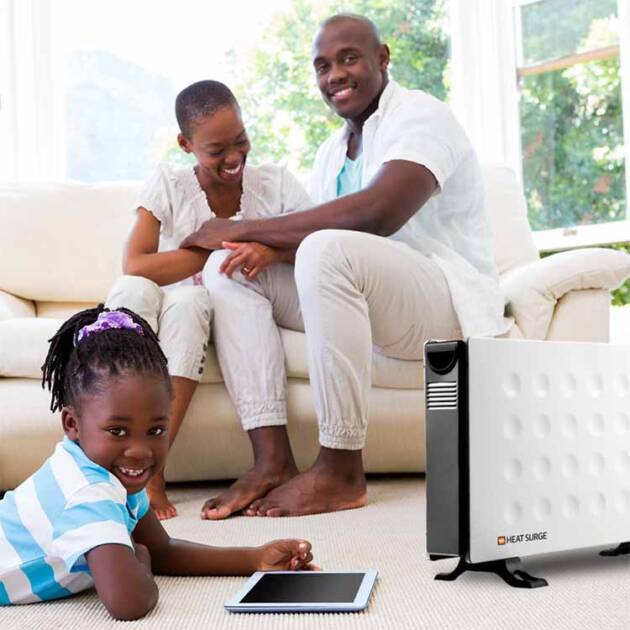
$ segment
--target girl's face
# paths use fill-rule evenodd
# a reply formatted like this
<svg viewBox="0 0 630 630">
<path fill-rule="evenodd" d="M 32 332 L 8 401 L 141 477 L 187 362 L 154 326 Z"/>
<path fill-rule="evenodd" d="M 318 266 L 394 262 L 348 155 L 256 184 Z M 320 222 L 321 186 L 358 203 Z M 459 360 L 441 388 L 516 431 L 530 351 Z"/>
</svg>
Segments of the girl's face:
<svg viewBox="0 0 630 630">
<path fill-rule="evenodd" d="M 137 493 L 145 487 L 151 477 L 164 467 L 169 446 L 168 431 L 170 408 L 170 393 L 162 377 L 148 374 L 123 374 L 117 377 L 108 377 L 94 393 L 85 395 L 80 399 L 79 409 L 68 407 L 62 408 L 62 421 L 65 433 L 72 440 L 78 443 L 89 458 L 115 475 L 121 482 L 129 494 Z"/>
<path fill-rule="evenodd" d="M 194 121 L 191 126 L 191 139 L 180 133 L 178 137 L 178 143 L 185 152 L 194 154 L 197 160 L 199 169 L 204 178 L 211 183 L 227 185 L 239 184 L 242 179 L 245 162 L 251 147 L 241 117 L 238 107 L 226 106 L 219 109 L 211 115 Z"/>
</svg>

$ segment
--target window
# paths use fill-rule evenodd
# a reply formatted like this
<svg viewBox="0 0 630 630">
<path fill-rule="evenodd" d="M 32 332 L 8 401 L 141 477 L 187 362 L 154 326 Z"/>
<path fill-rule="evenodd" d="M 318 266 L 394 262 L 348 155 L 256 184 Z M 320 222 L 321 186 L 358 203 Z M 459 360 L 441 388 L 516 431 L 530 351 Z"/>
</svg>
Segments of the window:
<svg viewBox="0 0 630 630">
<path fill-rule="evenodd" d="M 356 12 L 374 19 L 392 50 L 392 75 L 411 87 L 421 87 L 441 98 L 447 96 L 449 43 L 445 27 L 445 0 L 391 0 L 383 4 L 365 0 L 274 0 L 268 3 L 246 0 L 235 3 L 214 3 L 203 0 L 182 0 L 178 3 L 156 3 L 150 0 L 87 2 L 80 0 L 4 0 L 0 5 L 0 131 L 8 140 L 0 143 L 0 180 L 69 179 L 91 181 L 145 178 L 160 159 L 181 165 L 191 162 L 177 147 L 174 96 L 185 86 L 204 77 L 225 81 L 236 92 L 253 143 L 253 161 L 285 161 L 296 171 L 309 171 L 317 145 L 340 123 L 321 100 L 313 78 L 310 50 L 312 38 L 320 21 L 337 12 Z"/>
<path fill-rule="evenodd" d="M 626 27 L 619 18 L 621 2 L 617 0 L 521 0 L 514 9 L 523 181 L 531 227 L 536 230 L 539 247 L 548 249 L 581 244 L 611 242 L 630 239 L 628 216 L 629 167 L 624 140 L 624 123 L 627 131 L 630 113 L 628 105 L 628 85 L 622 85 L 621 45 L 628 46 Z"/>
</svg>

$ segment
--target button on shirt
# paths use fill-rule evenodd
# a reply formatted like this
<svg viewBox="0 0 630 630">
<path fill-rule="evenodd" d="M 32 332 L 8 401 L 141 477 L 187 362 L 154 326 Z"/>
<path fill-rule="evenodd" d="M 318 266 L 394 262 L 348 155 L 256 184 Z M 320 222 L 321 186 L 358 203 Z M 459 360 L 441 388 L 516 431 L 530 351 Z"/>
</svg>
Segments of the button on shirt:
<svg viewBox="0 0 630 630">
<path fill-rule="evenodd" d="M 138 522 L 148 511 L 150 504 L 145 490 L 129 496 L 122 483 L 111 473 L 88 458 L 80 447 L 67 438 L 57 445 L 54 453 L 41 468 L 13 491 L 6 493 L 0 504 L 0 605 L 28 603 L 61 598 L 92 587 L 93 581 L 84 553 L 102 544 L 120 544 L 133 548 L 131 534 Z"/>
<path fill-rule="evenodd" d="M 384 163 L 394 160 L 406 160 L 422 165 L 432 173 L 438 184 L 435 194 L 394 234 L 388 237 L 404 243 L 434 260 L 443 272 L 449 286 L 454 307 L 464 336 L 501 334 L 507 331 L 512 321 L 503 318 L 504 298 L 499 286 L 492 248 L 492 235 L 479 164 L 472 146 L 446 104 L 420 90 L 407 90 L 391 79 L 382 93 L 378 108 L 364 123 L 362 137 L 362 182 L 366 186 Z M 311 196 L 317 205 L 338 197 L 338 176 L 344 165 L 350 129 L 344 126 L 323 143 L 317 152 L 311 182 Z"/>
</svg>

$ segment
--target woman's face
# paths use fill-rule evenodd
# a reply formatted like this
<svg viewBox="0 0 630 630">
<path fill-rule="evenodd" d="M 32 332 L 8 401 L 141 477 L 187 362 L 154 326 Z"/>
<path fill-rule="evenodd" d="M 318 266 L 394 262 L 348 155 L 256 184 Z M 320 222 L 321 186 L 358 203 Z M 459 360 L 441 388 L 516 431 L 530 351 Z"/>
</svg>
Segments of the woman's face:
<svg viewBox="0 0 630 630">
<path fill-rule="evenodd" d="M 131 495 L 144 489 L 150 478 L 162 469 L 166 461 L 169 446 L 168 431 L 170 408 L 170 393 L 163 377 L 150 374 L 123 374 L 116 377 L 107 376 L 92 392 L 82 395 L 77 408 L 67 407 L 62 408 L 62 420 L 65 433 L 72 440 L 79 443 L 88 458 L 114 474 Z"/>
<path fill-rule="evenodd" d="M 205 180 L 215 184 L 232 185 L 240 184 L 246 159 L 251 147 L 238 107 L 234 106 L 224 106 L 209 116 L 192 121 L 191 126 L 191 137 L 189 138 L 180 133 L 177 140 L 185 152 L 194 154 L 197 160 L 199 169 Z"/>
</svg>

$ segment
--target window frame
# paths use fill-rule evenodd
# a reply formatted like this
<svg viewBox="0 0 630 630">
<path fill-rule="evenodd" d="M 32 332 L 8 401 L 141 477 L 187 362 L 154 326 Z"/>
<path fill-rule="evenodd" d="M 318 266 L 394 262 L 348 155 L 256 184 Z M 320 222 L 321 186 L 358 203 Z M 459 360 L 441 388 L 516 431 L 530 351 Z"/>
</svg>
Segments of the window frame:
<svg viewBox="0 0 630 630">
<path fill-rule="evenodd" d="M 619 57 L 622 109 L 622 120 L 624 140 L 626 194 L 626 220 L 587 225 L 577 225 L 560 228 L 533 231 L 534 242 L 540 251 L 554 251 L 586 246 L 611 244 L 630 241 L 630 20 L 630 0 L 617 0 L 617 10 L 619 30 L 618 59 Z M 516 53 L 515 81 L 512 88 L 518 92 L 518 81 L 520 77 L 543 65 L 563 64 L 574 61 L 564 67 L 596 58 L 598 53 L 609 54 L 611 50 L 599 49 L 588 53 L 576 54 L 543 61 L 527 66 L 522 63 L 521 50 L 521 41 L 520 8 L 545 0 L 509 0 L 514 17 L 514 46 Z M 522 182 L 523 174 L 522 156 L 520 162 L 520 176 Z M 520 136 L 520 109 L 518 127 Z M 523 73 L 523 68 L 531 71 Z"/>
</svg>

